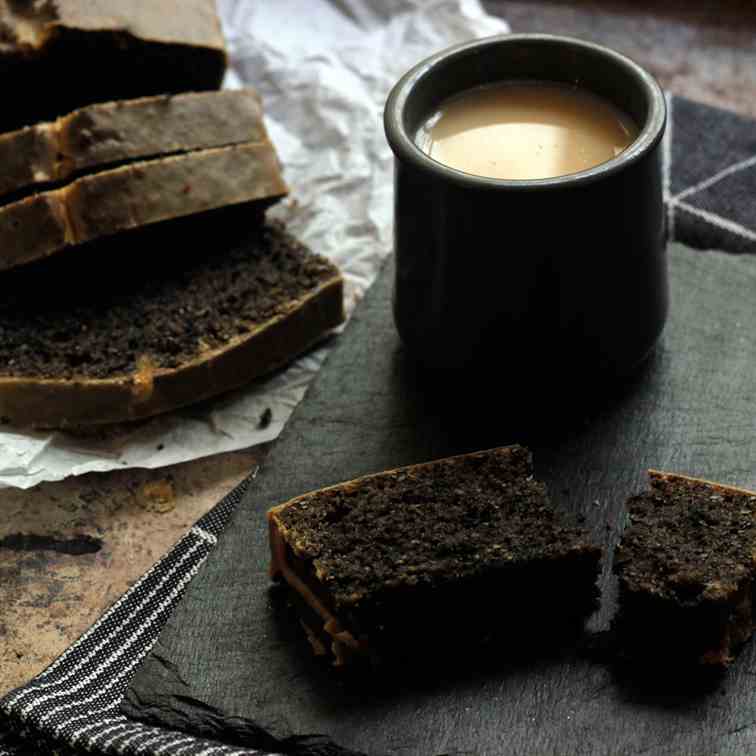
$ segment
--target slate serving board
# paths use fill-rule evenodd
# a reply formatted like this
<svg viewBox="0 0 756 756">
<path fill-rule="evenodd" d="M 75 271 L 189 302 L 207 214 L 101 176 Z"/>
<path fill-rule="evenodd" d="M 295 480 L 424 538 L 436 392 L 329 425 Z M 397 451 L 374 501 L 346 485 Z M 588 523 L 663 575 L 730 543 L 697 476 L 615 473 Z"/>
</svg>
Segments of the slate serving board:
<svg viewBox="0 0 756 756">
<path fill-rule="evenodd" d="M 554 365 L 552 402 L 523 401 L 525 413 L 511 414 L 503 391 L 481 415 L 477 396 L 460 391 L 430 392 L 419 382 L 398 342 L 390 315 L 391 265 L 385 268 L 273 449 L 217 547 L 175 611 L 150 656 L 142 663 L 123 704 L 126 714 L 173 726 L 190 727 L 198 701 L 217 708 L 222 731 L 225 717 L 248 717 L 277 736 L 316 732 L 329 734 L 337 744 L 370 754 L 601 754 L 605 753 L 692 754 L 749 753 L 756 749 L 755 645 L 750 643 L 726 678 L 712 688 L 697 691 L 675 680 L 662 668 L 651 686 L 624 677 L 613 667 L 570 649 L 539 658 L 448 670 L 444 659 L 427 680 L 356 689 L 313 659 L 299 629 L 267 577 L 268 549 L 264 514 L 270 505 L 312 489 L 370 472 L 514 440 L 531 446 L 538 476 L 548 484 L 557 506 L 582 515 L 594 538 L 612 550 L 623 526 L 623 501 L 645 485 L 647 467 L 686 473 L 756 488 L 756 260 L 749 257 L 693 250 L 677 244 L 670 246 L 672 313 L 658 350 L 637 377 L 589 404 L 558 393 L 563 366 Z M 595 631 L 606 627 L 614 609 L 614 582 L 606 564 L 601 581 L 603 605 L 589 625 Z M 235 723 L 225 720 L 230 735 Z"/>
</svg>

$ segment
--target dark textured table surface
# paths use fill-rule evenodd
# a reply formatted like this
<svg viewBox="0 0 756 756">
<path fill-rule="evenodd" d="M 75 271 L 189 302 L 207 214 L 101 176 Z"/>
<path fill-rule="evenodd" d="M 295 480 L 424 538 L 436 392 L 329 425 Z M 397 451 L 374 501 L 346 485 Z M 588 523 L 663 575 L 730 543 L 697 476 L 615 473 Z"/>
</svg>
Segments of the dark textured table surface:
<svg viewBox="0 0 756 756">
<path fill-rule="evenodd" d="M 242 452 L 176 466 L 166 471 L 121 471 L 86 476 L 25 491 L 0 491 L 0 540 L 16 532 L 32 532 L 65 541 L 89 534 L 104 544 L 97 554 L 76 555 L 47 550 L 40 553 L 0 549 L 0 693 L 37 673 L 79 635 L 118 595 L 184 532 L 188 526 L 231 488 L 260 456 L 255 452 Z M 748 0 L 644 2 L 629 0 L 589 0 L 566 2 L 486 0 L 487 9 L 508 19 L 514 31 L 537 31 L 572 34 L 612 45 L 650 68 L 668 89 L 686 96 L 756 117 L 756 5 Z M 167 480 L 171 483 L 171 497 L 166 501 L 145 491 L 145 484 Z"/>
</svg>

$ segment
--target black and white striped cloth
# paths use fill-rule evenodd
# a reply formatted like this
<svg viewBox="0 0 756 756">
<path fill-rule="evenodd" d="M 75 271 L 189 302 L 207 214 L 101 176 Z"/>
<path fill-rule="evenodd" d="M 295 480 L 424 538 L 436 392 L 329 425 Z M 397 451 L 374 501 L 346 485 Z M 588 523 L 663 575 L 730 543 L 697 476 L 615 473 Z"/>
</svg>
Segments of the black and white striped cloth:
<svg viewBox="0 0 756 756">
<path fill-rule="evenodd" d="M 0 699 L 0 736 L 0 756 L 80 751 L 114 754 L 150 754 L 170 756 L 223 756 L 271 753 L 223 745 L 182 733 L 138 723 L 119 713 L 119 705 L 137 664 L 148 654 L 184 590 L 211 551 L 252 478 L 248 478 L 199 521 L 174 548 L 132 587 L 84 636 L 36 679 Z M 669 125 L 665 147 L 665 187 L 670 237 L 699 248 L 715 248 L 738 253 L 756 253 L 756 123 L 751 120 L 680 98 L 668 98 Z M 316 752 L 345 753 L 331 744 Z"/>
<path fill-rule="evenodd" d="M 107 753 L 136 753 L 217 756 L 257 753 L 246 749 L 230 748 L 182 734 L 130 721 L 119 712 L 118 708 L 135 668 L 151 648 L 186 587 L 208 556 L 251 480 L 250 476 L 193 526 L 172 550 L 155 565 L 83 636 L 49 667 L 26 686 L 12 692 L 0 701 L 0 731 L 10 733 L 0 737 L 0 756 L 65 752 L 69 749 Z"/>
</svg>

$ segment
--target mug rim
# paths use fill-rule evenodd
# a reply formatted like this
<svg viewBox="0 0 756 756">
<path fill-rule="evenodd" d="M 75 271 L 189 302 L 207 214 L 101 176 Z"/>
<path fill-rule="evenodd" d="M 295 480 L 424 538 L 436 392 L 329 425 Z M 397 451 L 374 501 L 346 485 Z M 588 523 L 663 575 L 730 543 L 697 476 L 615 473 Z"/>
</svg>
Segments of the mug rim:
<svg viewBox="0 0 756 756">
<path fill-rule="evenodd" d="M 667 119 L 665 96 L 659 84 L 651 73 L 627 56 L 603 45 L 564 35 L 522 33 L 496 35 L 457 44 L 432 55 L 416 64 L 399 79 L 390 92 L 384 110 L 384 128 L 387 140 L 396 157 L 424 170 L 433 172 L 440 178 L 472 188 L 490 188 L 522 190 L 557 189 L 588 184 L 615 174 L 640 160 L 657 145 L 663 135 Z M 476 175 L 450 167 L 432 158 L 416 144 L 414 135 L 409 135 L 404 127 L 404 111 L 418 84 L 453 59 L 463 57 L 484 48 L 510 44 L 518 42 L 547 43 L 588 50 L 607 58 L 630 74 L 645 91 L 649 104 L 649 111 L 639 133 L 633 142 L 617 156 L 595 166 L 578 172 L 540 179 L 503 179 Z"/>
</svg>

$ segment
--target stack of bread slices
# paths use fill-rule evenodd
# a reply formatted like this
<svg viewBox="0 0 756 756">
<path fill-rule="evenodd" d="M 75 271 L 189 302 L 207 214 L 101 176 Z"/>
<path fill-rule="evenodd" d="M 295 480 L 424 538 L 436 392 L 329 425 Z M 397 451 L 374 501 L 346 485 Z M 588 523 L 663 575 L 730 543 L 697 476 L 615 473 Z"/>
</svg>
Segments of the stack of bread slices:
<svg viewBox="0 0 756 756">
<path fill-rule="evenodd" d="M 20 99 L 13 120 L 30 124 L 0 135 L 0 419 L 21 426 L 76 427 L 144 418 L 227 391 L 284 365 L 319 340 L 343 320 L 342 279 L 333 265 L 300 245 L 280 224 L 266 220 L 266 209 L 287 194 L 277 156 L 264 127 L 260 99 L 253 90 L 188 89 L 219 85 L 218 60 L 225 61 L 213 0 L 183 0 L 173 3 L 61 0 L 55 3 L 0 0 L 0 68 L 28 68 L 31 79 L 45 66 L 71 66 L 85 54 L 88 44 L 112 63 L 113 71 L 92 71 L 94 82 L 66 81 L 49 98 L 57 107 L 74 106 L 45 121 L 30 123 L 39 106 L 26 111 Z M 173 65 L 155 75 L 165 94 L 155 94 L 147 77 L 143 96 L 134 98 L 136 81 L 124 90 L 122 69 L 141 55 L 156 61 L 173 56 Z M 107 75 L 113 75 L 113 99 L 93 103 L 91 97 L 107 92 Z"/>
</svg>

